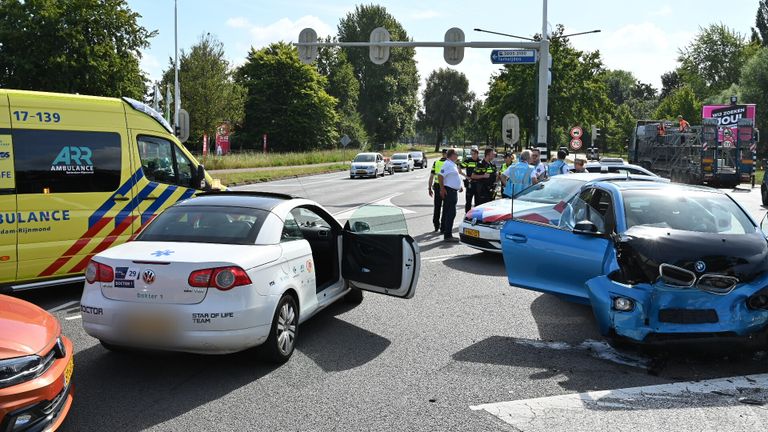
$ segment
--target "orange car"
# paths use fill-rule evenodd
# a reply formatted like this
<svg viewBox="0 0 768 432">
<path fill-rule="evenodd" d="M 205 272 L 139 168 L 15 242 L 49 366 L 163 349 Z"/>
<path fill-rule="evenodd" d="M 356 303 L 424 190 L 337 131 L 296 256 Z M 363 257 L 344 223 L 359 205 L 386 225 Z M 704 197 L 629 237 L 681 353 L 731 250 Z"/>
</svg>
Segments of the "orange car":
<svg viewBox="0 0 768 432">
<path fill-rule="evenodd" d="M 61 335 L 61 327 L 56 318 L 46 311 L 28 302 L 0 294 L 0 431 L 5 432 L 38 431 L 52 431 L 60 426 L 69 410 L 72 403 L 73 346 L 70 340 Z"/>
</svg>

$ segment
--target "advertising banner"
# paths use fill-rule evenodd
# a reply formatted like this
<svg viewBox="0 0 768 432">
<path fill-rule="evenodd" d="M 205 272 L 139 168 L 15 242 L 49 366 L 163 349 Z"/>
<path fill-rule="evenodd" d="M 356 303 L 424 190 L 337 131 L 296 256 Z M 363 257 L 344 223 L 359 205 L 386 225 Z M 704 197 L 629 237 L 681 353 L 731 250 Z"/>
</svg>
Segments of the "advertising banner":
<svg viewBox="0 0 768 432">
<path fill-rule="evenodd" d="M 216 154 L 220 155 L 229 153 L 230 149 L 230 143 L 229 139 L 230 131 L 230 127 L 229 123 L 221 123 L 216 130 Z"/>
<path fill-rule="evenodd" d="M 756 104 L 740 104 L 738 105 L 704 105 L 702 108 L 702 118 L 708 118 L 717 119 L 720 127 L 718 138 L 719 143 L 729 140 L 735 141 L 738 132 L 737 127 L 738 121 L 743 118 L 755 120 L 756 116 Z"/>
</svg>

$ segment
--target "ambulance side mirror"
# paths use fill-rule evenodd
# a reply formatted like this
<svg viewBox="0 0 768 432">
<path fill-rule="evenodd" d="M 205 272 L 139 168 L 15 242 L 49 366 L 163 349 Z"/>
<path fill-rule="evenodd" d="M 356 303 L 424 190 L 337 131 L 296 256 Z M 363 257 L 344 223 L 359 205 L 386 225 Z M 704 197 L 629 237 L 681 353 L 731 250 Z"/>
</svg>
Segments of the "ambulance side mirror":
<svg viewBox="0 0 768 432">
<path fill-rule="evenodd" d="M 205 173 L 204 165 L 200 164 L 197 167 L 195 178 L 195 184 L 197 184 L 201 190 L 206 190 L 206 186 Z"/>
</svg>

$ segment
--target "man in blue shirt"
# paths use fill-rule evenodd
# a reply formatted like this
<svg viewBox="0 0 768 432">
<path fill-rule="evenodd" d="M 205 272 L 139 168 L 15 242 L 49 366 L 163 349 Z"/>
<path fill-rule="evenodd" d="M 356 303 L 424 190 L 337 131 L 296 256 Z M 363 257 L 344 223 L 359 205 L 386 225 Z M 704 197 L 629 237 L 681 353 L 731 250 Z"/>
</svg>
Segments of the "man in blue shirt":
<svg viewBox="0 0 768 432">
<path fill-rule="evenodd" d="M 547 173 L 548 177 L 551 177 L 562 174 L 565 174 L 569 172 L 569 168 L 565 160 L 566 156 L 566 152 L 563 150 L 559 150 L 557 154 L 557 160 L 549 164 L 547 169 Z"/>
<path fill-rule="evenodd" d="M 529 165 L 531 158 L 531 150 L 524 150 L 520 155 L 518 163 L 511 166 L 502 174 L 502 183 L 504 184 L 503 197 L 510 198 L 527 187 L 538 182 L 535 168 Z"/>
</svg>

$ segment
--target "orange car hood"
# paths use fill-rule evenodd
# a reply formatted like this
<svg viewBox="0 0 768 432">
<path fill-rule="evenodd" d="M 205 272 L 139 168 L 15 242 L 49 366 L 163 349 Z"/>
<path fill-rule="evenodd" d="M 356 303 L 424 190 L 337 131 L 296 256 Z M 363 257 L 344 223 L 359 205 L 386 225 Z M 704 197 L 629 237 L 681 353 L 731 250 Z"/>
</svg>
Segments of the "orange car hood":
<svg viewBox="0 0 768 432">
<path fill-rule="evenodd" d="M 4 359 L 40 353 L 49 346 L 60 333 L 60 326 L 56 318 L 46 311 L 28 302 L 12 297 L 0 295 L 0 359 Z"/>
</svg>

